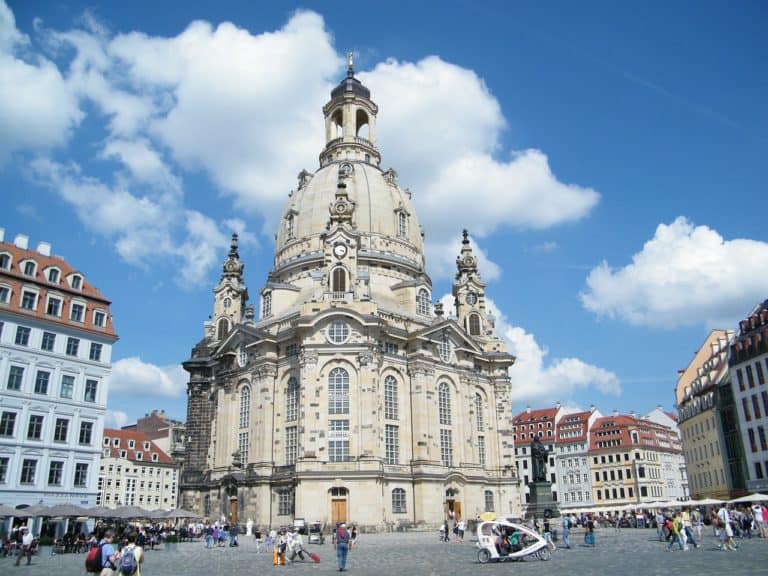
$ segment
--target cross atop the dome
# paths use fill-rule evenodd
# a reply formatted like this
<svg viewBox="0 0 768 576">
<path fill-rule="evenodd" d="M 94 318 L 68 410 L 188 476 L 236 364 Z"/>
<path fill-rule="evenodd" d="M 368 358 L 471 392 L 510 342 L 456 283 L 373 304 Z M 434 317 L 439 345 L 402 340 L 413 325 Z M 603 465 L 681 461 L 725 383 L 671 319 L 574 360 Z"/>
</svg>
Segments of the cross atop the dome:
<svg viewBox="0 0 768 576">
<path fill-rule="evenodd" d="M 354 69 L 353 60 L 354 52 L 350 51 L 347 56 L 348 58 L 348 77 L 350 77 L 354 76 Z"/>
</svg>

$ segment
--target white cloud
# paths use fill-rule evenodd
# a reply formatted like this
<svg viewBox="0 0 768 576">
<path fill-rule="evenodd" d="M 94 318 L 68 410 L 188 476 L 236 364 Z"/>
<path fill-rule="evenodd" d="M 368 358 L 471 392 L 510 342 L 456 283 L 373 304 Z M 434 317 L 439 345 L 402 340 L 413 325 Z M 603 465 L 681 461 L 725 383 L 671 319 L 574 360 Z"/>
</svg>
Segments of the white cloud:
<svg viewBox="0 0 768 576">
<path fill-rule="evenodd" d="M 604 262 L 590 272 L 586 280 L 587 288 L 580 296 L 584 307 L 598 315 L 621 319 L 635 325 L 671 328 L 686 325 L 702 324 L 725 328 L 730 327 L 757 304 L 766 298 L 766 278 L 768 274 L 768 243 L 744 239 L 726 240 L 716 231 L 706 226 L 696 226 L 684 217 L 678 217 L 673 223 L 658 225 L 654 236 L 632 258 L 632 262 L 622 268 L 614 269 Z"/>
<path fill-rule="evenodd" d="M 12 127 L 11 150 L 64 144 L 71 128 L 83 118 L 79 106 L 89 104 L 108 136 L 97 142 L 97 160 L 120 163 L 114 179 L 80 176 L 75 180 L 108 200 L 101 223 L 88 225 L 115 239 L 118 250 L 130 263 L 143 263 L 141 244 L 149 241 L 184 258 L 194 235 L 179 237 L 172 227 L 158 223 L 169 206 L 186 215 L 183 229 L 201 231 L 200 223 L 183 204 L 182 174 L 202 171 L 222 193 L 233 196 L 235 207 L 264 216 L 264 232 L 270 237 L 295 176 L 302 168 L 315 169 L 324 134 L 321 107 L 342 75 L 343 59 L 336 52 L 321 15 L 299 10 L 278 30 L 256 34 L 230 23 L 193 22 L 175 37 L 155 37 L 136 32 L 114 36 L 88 13 L 81 20 L 81 27 L 62 32 L 37 27 L 37 36 L 51 60 L 39 56 L 27 79 L 20 70 L 12 76 L 14 90 L 30 94 L 26 103 L 49 133 L 37 137 L 31 120 Z M 429 254 L 438 254 L 457 239 L 463 227 L 481 239 L 502 228 L 544 228 L 585 217 L 599 199 L 592 189 L 561 183 L 551 171 L 546 155 L 536 149 L 506 154 L 498 146 L 506 123 L 498 102 L 475 72 L 430 56 L 414 63 L 388 60 L 361 74 L 379 105 L 378 141 L 386 165 L 393 164 L 403 176 L 401 183 L 414 189 L 414 200 L 426 228 Z M 16 30 L 11 11 L 0 12 L 0 46 L 28 40 Z M 3 102 L 0 86 L 0 125 L 26 116 Z M 205 258 L 185 266 L 194 275 L 206 274 L 215 261 Z M 70 188 L 61 194 L 84 216 L 81 192 Z M 498 268 L 481 254 L 487 280 L 498 276 Z M 220 239 L 207 228 L 205 247 L 220 246 Z M 30 65 L 15 58 L 4 74 Z M 109 209 L 128 207 L 126 222 Z M 438 275 L 452 273 L 438 260 Z M 53 111 L 60 116 L 47 120 L 44 113 Z"/>
<path fill-rule="evenodd" d="M 509 159 L 497 159 L 501 134 L 507 125 L 498 102 L 475 73 L 432 56 L 415 63 L 389 60 L 376 66 L 371 72 L 359 75 L 372 89 L 372 96 L 380 106 L 377 127 L 377 138 L 385 166 L 393 164 L 401 175 L 400 183 L 413 189 L 414 200 L 429 243 L 440 245 L 457 236 L 462 228 L 468 228 L 473 235 L 485 237 L 502 228 L 546 228 L 585 217 L 599 201 L 599 194 L 592 189 L 560 182 L 550 169 L 547 156 L 539 150 L 525 150 L 512 153 Z"/>
<path fill-rule="evenodd" d="M 585 362 L 577 358 L 555 358 L 547 363 L 548 350 L 537 342 L 534 336 L 521 327 L 511 325 L 492 299 L 486 297 L 486 304 L 495 317 L 496 334 L 505 340 L 509 352 L 516 357 L 516 361 L 509 371 L 512 387 L 512 401 L 516 404 L 527 402 L 538 404 L 550 404 L 558 401 L 565 404 L 574 402 L 573 396 L 588 388 L 593 388 L 603 395 L 617 396 L 621 395 L 621 385 L 617 376 L 612 372 Z M 449 293 L 440 298 L 446 311 L 453 311 L 453 297 Z"/>
<path fill-rule="evenodd" d="M 188 379 L 187 374 L 180 365 L 160 366 L 143 362 L 139 357 L 130 357 L 116 361 L 113 365 L 109 386 L 110 392 L 123 393 L 131 393 L 132 395 L 149 396 L 180 397 L 184 395 Z"/>
<path fill-rule="evenodd" d="M 128 424 L 129 417 L 125 412 L 118 410 L 113 410 L 107 409 L 105 417 L 105 427 L 108 428 L 119 429 Z"/>
<path fill-rule="evenodd" d="M 13 151 L 25 149 L 42 150 L 63 145 L 67 142 L 72 129 L 81 121 L 84 115 L 80 109 L 78 99 L 55 65 L 41 56 L 28 53 L 29 38 L 17 31 L 13 14 L 4 2 L 0 2 L 0 135 L 0 167 Z"/>
</svg>

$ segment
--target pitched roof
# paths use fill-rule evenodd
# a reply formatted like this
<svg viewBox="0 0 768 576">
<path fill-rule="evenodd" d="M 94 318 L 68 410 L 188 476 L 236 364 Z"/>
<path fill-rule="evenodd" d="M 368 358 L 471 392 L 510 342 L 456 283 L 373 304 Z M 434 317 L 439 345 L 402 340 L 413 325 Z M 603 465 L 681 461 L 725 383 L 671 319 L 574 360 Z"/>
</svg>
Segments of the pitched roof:
<svg viewBox="0 0 768 576">
<path fill-rule="evenodd" d="M 121 458 L 120 453 L 123 449 L 126 453 L 125 459 L 135 462 L 153 464 L 173 464 L 176 462 L 156 445 L 149 436 L 143 433 L 132 430 L 125 430 L 104 428 L 103 438 L 109 440 L 109 446 L 104 445 L 103 449 L 109 449 L 111 458 Z M 134 448 L 129 448 L 129 440 L 134 440 Z M 152 461 L 152 454 L 157 454 L 157 461 Z M 119 445 L 115 447 L 114 442 L 115 439 L 119 440 Z M 144 449 L 145 442 L 149 444 L 149 450 Z M 141 454 L 141 458 L 137 457 L 137 454 Z"/>
</svg>

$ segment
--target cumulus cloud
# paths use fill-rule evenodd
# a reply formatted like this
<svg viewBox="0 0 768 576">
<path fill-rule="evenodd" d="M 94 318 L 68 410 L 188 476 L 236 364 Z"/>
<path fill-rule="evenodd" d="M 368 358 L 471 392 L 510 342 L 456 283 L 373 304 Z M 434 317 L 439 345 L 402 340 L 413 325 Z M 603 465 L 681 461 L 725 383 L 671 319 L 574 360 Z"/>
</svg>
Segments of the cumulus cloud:
<svg viewBox="0 0 768 576">
<path fill-rule="evenodd" d="M 617 269 L 604 262 L 591 271 L 586 280 L 587 288 L 580 295 L 583 306 L 597 315 L 620 319 L 635 325 L 670 328 L 698 324 L 725 327 L 731 326 L 757 303 L 765 299 L 768 273 L 768 243 L 745 239 L 726 240 L 715 230 L 703 225 L 697 226 L 682 216 L 669 224 L 659 224 L 654 235 L 632 259 L 631 263 Z"/>
<path fill-rule="evenodd" d="M 13 13 L 3 1 L 0 5 L 0 135 L 0 166 L 6 162 L 12 152 L 25 149 L 44 150 L 66 144 L 73 128 L 84 118 L 77 96 L 54 64 L 42 56 L 29 52 L 29 38 L 17 30 Z"/>
<path fill-rule="evenodd" d="M 118 410 L 113 410 L 107 409 L 105 417 L 105 427 L 108 428 L 119 429 L 128 424 L 129 417 L 125 412 Z"/>
<path fill-rule="evenodd" d="M 599 200 L 599 194 L 591 188 L 560 182 L 551 170 L 547 157 L 541 150 L 529 149 L 506 154 L 499 150 L 499 142 L 506 123 L 497 100 L 474 72 L 431 56 L 416 63 L 389 60 L 376 66 L 371 72 L 361 74 L 361 79 L 369 85 L 380 108 L 377 127 L 377 137 L 385 165 L 393 164 L 401 175 L 401 182 L 413 190 L 415 203 L 432 253 L 440 253 L 440 247 L 465 228 L 481 239 L 502 228 L 523 229 L 543 229 L 586 217 Z M 436 276 L 445 276 L 447 270 L 439 264 L 435 269 Z"/>
<path fill-rule="evenodd" d="M 64 144 L 87 110 L 107 135 L 95 143 L 97 161 L 119 164 L 114 178 L 98 181 L 83 168 L 79 180 L 90 190 L 110 198 L 112 206 L 131 209 L 125 222 L 110 216 L 97 225 L 104 234 L 115 237 L 118 251 L 132 263 L 141 263 L 140 243 L 150 240 L 183 257 L 202 224 L 184 205 L 182 175 L 197 172 L 205 174 L 220 193 L 232 197 L 236 209 L 263 216 L 264 232 L 271 238 L 277 216 L 301 168 L 315 169 L 324 134 L 321 107 L 342 75 L 343 62 L 321 15 L 310 11 L 295 11 L 280 29 L 256 34 L 230 23 L 193 22 L 177 36 L 163 37 L 136 32 L 114 35 L 88 13 L 72 30 L 59 31 L 37 26 L 38 54 L 15 26 L 12 13 L 4 4 L 0 16 L 0 56 L 8 61 L 1 69 L 10 81 L 0 83 L 0 129 L 7 126 L 6 151 Z M 499 144 L 506 122 L 497 100 L 477 73 L 430 55 L 417 62 L 387 60 L 360 74 L 380 106 L 378 141 L 386 165 L 394 165 L 402 175 L 401 182 L 414 190 L 414 199 L 426 230 L 429 254 L 441 254 L 465 228 L 481 239 L 502 228 L 546 228 L 585 217 L 600 198 L 591 188 L 560 182 L 550 169 L 546 155 L 539 150 L 503 151 Z M 175 229 L 157 224 L 156 209 L 170 207 L 187 215 L 184 225 Z M 498 277 L 498 268 L 481 253 L 487 279 Z M 63 196 L 83 215 L 77 192 L 70 188 Z M 204 274 L 214 262 L 204 257 L 190 274 Z M 206 246 L 220 244 L 209 226 L 205 232 Z M 453 273 L 438 256 L 437 276 Z M 21 61 L 11 50 L 24 44 L 28 57 Z M 37 137 L 33 118 L 47 132 Z M 130 225 L 139 219 L 155 223 L 149 226 Z M 3 95 L 11 86 L 13 98 Z"/>
<path fill-rule="evenodd" d="M 188 379 L 186 373 L 180 365 L 159 366 L 145 362 L 137 357 L 130 357 L 115 361 L 110 379 L 110 392 L 123 393 L 129 392 L 134 395 L 149 396 L 179 397 L 184 395 Z"/>
<path fill-rule="evenodd" d="M 537 342 L 535 336 L 522 328 L 511 324 L 492 299 L 486 297 L 486 304 L 496 319 L 495 326 L 497 335 L 505 340 L 509 352 L 517 358 L 509 373 L 512 385 L 512 401 L 516 404 L 527 402 L 535 404 L 550 404 L 558 401 L 564 404 L 574 404 L 574 395 L 588 388 L 593 388 L 603 395 L 618 397 L 621 393 L 621 385 L 618 376 L 610 371 L 588 363 L 578 358 L 567 357 L 548 360 L 549 351 Z M 453 311 L 453 295 L 447 294 L 440 298 L 446 311 Z"/>
</svg>

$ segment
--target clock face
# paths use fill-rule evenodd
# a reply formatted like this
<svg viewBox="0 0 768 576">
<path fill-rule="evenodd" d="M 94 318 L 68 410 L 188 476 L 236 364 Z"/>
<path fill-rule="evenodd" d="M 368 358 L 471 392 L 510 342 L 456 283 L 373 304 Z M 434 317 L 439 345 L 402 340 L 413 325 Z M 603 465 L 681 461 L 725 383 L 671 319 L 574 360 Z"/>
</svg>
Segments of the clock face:
<svg viewBox="0 0 768 576">
<path fill-rule="evenodd" d="M 475 305 L 477 301 L 477 295 L 473 292 L 471 292 L 467 294 L 466 299 L 467 304 L 471 305 Z"/>
<path fill-rule="evenodd" d="M 347 251 L 347 249 L 346 245 L 342 244 L 336 244 L 333 248 L 333 252 L 336 257 L 338 258 L 342 258 L 346 255 Z"/>
</svg>

